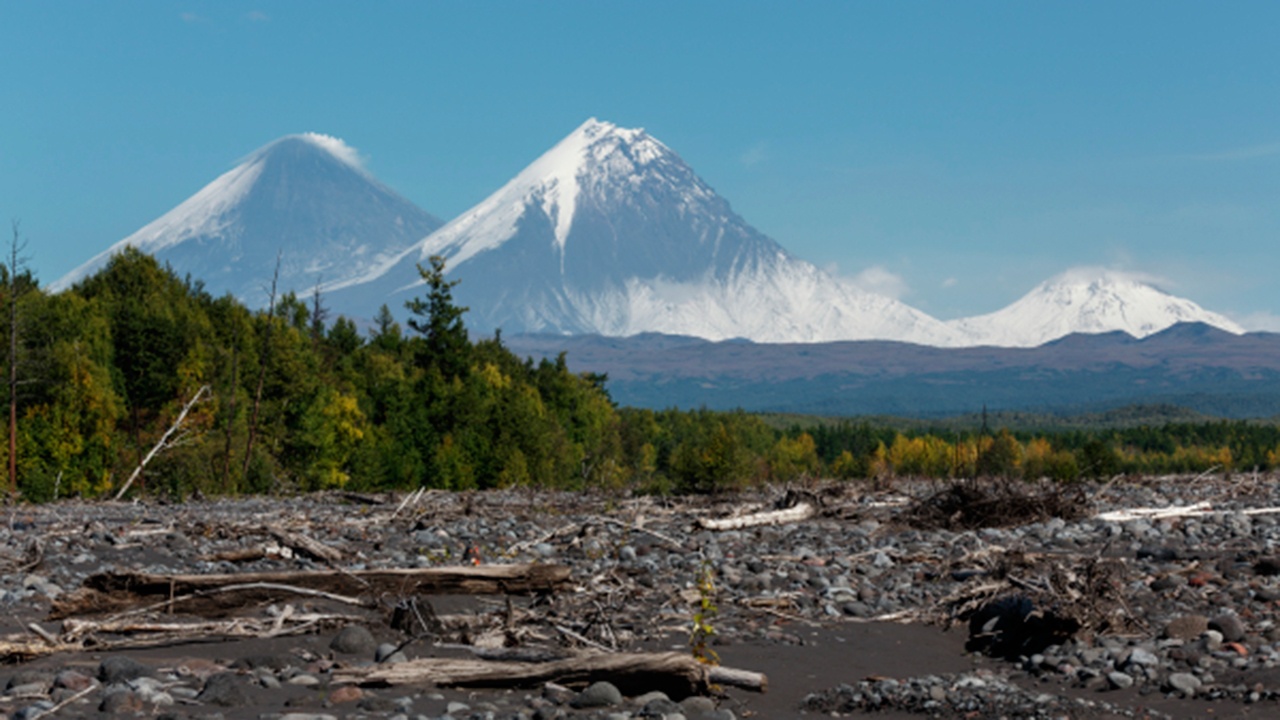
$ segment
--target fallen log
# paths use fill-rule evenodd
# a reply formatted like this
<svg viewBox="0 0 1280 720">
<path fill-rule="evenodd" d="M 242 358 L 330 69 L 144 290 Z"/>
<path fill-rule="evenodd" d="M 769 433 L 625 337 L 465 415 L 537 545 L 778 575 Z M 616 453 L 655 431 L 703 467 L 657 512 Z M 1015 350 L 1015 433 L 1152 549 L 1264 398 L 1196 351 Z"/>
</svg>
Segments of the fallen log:
<svg viewBox="0 0 1280 720">
<path fill-rule="evenodd" d="M 813 505 L 805 501 L 787 509 L 755 513 L 741 516 L 717 519 L 699 518 L 698 523 L 702 528 L 715 531 L 733 530 L 766 525 L 778 525 L 803 521 L 813 516 L 815 512 Z"/>
<path fill-rule="evenodd" d="M 1234 509 L 1214 508 L 1212 503 L 1207 500 L 1190 505 L 1155 508 L 1133 508 L 1110 511 L 1094 515 L 1095 519 L 1110 522 L 1123 522 L 1141 519 L 1150 520 L 1172 519 L 1187 517 L 1201 517 L 1216 514 L 1237 514 L 1245 515 L 1280 514 L 1280 507 L 1269 507 Z"/>
<path fill-rule="evenodd" d="M 84 648 L 78 643 L 60 643 L 52 644 L 41 638 L 10 635 L 0 639 L 0 663 L 5 664 L 26 663 L 46 656 L 64 652 L 80 651 Z"/>
<path fill-rule="evenodd" d="M 205 556 L 201 559 L 207 562 L 252 562 L 260 560 L 270 556 L 268 549 L 264 546 L 257 546 L 259 547 L 242 548 L 225 551 Z"/>
<path fill-rule="evenodd" d="M 112 613 L 147 604 L 174 604 L 173 611 L 208 616 L 217 616 L 253 603 L 264 603 L 290 599 L 299 594 L 318 595 L 325 593 L 346 599 L 363 598 L 371 600 L 384 595 L 407 596 L 422 594 L 521 594 L 558 591 L 565 588 L 571 579 L 568 566 L 545 564 L 513 565 L 452 566 L 431 568 L 400 568 L 356 571 L 287 571 L 197 575 L 166 575 L 135 572 L 112 572 L 95 574 L 86 579 L 81 588 L 60 597 L 53 603 L 50 619 Z"/>
<path fill-rule="evenodd" d="M 675 697 L 707 693 L 713 686 L 722 685 L 762 692 L 767 691 L 767 677 L 762 673 L 703 664 L 688 654 L 675 652 L 634 654 L 587 652 L 564 659 L 547 662 L 495 662 L 472 658 L 422 658 L 396 664 L 346 668 L 334 672 L 333 681 L 379 686 L 393 686 L 430 683 L 440 687 L 501 688 L 529 688 L 552 682 L 563 684 L 587 684 L 601 680 L 611 682 L 628 696 L 659 689 Z"/>
<path fill-rule="evenodd" d="M 33 623 L 27 628 L 39 636 L 15 635 L 0 636 L 0 664 L 24 663 L 55 654 L 82 652 L 91 649 L 96 652 L 129 649 L 151 648 L 217 641 L 226 639 L 265 638 L 302 634 L 314 631 L 317 626 L 361 622 L 363 617 L 341 614 L 294 612 L 292 606 L 286 606 L 270 619 L 241 618 L 220 622 L 161 622 L 151 619 L 126 619 L 97 621 L 70 619 L 64 621 L 61 635 L 55 635 Z"/>
<path fill-rule="evenodd" d="M 264 638 L 296 634 L 322 623 L 334 624 L 346 622 L 359 622 L 362 618 L 351 615 L 316 613 L 291 613 L 271 621 L 252 618 L 238 618 L 233 620 L 192 622 L 163 622 L 145 619 L 139 620 L 129 619 L 94 621 L 69 618 L 63 621 L 63 633 L 59 641 L 59 647 L 65 648 L 84 641 L 86 637 L 100 633 L 121 636 L 141 636 L 150 642 L 163 641 L 172 644 L 179 644 L 184 641 L 205 641 L 228 638 Z M 123 642 L 112 642 L 113 647 L 124 646 Z"/>
<path fill-rule="evenodd" d="M 278 527 L 271 527 L 267 530 L 280 544 L 290 548 L 296 552 L 312 558 L 334 564 L 340 562 L 344 556 L 342 551 L 324 544 L 308 536 Z"/>
</svg>

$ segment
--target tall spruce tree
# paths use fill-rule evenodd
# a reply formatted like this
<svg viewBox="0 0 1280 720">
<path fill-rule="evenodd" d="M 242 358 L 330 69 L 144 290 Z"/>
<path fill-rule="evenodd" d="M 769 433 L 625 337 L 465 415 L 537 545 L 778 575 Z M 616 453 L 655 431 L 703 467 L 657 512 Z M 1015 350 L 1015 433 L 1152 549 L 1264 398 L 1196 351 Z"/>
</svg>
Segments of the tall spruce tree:
<svg viewBox="0 0 1280 720">
<path fill-rule="evenodd" d="M 458 280 L 449 281 L 445 279 L 445 261 L 442 256 L 434 255 L 429 258 L 429 267 L 417 266 L 427 289 L 426 298 L 414 298 L 406 302 L 406 308 L 415 316 L 408 320 L 409 327 L 422 336 L 423 341 L 418 353 L 418 363 L 422 368 L 437 368 L 445 378 L 457 377 L 465 374 L 469 366 L 470 343 L 462 318 L 469 308 L 456 305 L 453 300 L 452 289 L 458 284 Z"/>
</svg>

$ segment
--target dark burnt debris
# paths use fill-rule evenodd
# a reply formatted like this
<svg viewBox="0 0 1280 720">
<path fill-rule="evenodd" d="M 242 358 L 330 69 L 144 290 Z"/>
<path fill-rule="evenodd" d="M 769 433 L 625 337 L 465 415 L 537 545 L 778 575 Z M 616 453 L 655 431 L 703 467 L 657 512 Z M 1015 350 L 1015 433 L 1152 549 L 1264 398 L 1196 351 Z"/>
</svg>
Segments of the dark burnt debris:
<svg viewBox="0 0 1280 720">
<path fill-rule="evenodd" d="M 1075 520 L 1087 516 L 1091 510 L 1091 504 L 1082 486 L 1057 483 L 1030 483 L 1012 479 L 978 478 L 951 481 L 941 489 L 912 503 L 903 513 L 902 520 L 916 529 L 961 531 L 986 528 L 1013 527 L 1052 519 Z"/>
</svg>

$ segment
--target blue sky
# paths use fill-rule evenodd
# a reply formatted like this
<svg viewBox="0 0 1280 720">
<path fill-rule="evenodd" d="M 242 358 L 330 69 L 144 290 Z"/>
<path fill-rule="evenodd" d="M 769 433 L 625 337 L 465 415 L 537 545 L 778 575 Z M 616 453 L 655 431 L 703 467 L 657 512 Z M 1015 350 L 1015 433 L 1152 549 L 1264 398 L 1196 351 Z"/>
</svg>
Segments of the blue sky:
<svg viewBox="0 0 1280 720">
<path fill-rule="evenodd" d="M 1103 266 L 1155 276 L 1164 288 L 1257 328 L 1280 329 L 1280 42 L 1280 2 L 1122 2 L 499 2 L 25 2 L 0 0 L 0 219 L 19 218 L 32 266 L 45 284 L 171 208 L 261 145 L 287 133 L 315 131 L 340 137 L 360 151 L 370 172 L 427 210 L 447 220 L 481 200 L 589 116 L 647 130 L 682 155 L 743 217 L 802 258 L 863 279 L 942 319 L 994 311 L 1058 272 L 1077 266 Z"/>
</svg>

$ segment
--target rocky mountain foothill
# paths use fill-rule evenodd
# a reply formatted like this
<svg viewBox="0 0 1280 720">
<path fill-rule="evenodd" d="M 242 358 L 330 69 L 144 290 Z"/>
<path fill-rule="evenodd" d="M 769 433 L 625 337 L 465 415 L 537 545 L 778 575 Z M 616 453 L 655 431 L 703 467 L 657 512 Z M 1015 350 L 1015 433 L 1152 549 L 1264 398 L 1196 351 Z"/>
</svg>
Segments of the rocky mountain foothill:
<svg viewBox="0 0 1280 720">
<path fill-rule="evenodd" d="M 64 502 L 11 508 L 0 533 L 4 614 L 0 710 L 16 720 L 113 714 L 192 718 L 719 718 L 833 716 L 1010 718 L 1273 717 L 1280 711 L 1280 491 L 1274 477 L 1201 475 L 1060 486 L 986 481 L 808 485 L 698 498 L 508 491 L 390 495 L 342 493 L 193 501 L 185 504 Z"/>
</svg>

